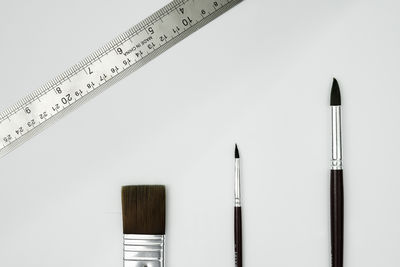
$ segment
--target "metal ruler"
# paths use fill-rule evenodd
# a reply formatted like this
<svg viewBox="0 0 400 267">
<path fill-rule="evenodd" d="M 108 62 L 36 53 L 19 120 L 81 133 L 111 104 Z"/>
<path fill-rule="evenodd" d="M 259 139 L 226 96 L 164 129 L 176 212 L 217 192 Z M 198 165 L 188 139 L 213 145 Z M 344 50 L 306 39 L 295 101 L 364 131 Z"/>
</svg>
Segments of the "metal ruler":
<svg viewBox="0 0 400 267">
<path fill-rule="evenodd" d="M 0 114 L 0 158 L 8 153 L 55 121 L 137 69 L 156 57 L 172 46 L 225 12 L 243 0 L 175 0 L 146 19 L 119 36 L 82 61 L 18 102 Z"/>
</svg>

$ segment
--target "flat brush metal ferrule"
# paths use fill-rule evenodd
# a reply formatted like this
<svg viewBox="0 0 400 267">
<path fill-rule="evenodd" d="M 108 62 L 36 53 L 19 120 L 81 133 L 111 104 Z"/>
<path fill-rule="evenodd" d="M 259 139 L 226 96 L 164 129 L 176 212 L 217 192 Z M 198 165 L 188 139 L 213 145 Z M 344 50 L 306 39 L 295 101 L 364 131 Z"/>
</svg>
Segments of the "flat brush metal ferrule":
<svg viewBox="0 0 400 267">
<path fill-rule="evenodd" d="M 130 235 L 124 235 L 124 267 L 165 267 L 165 235 Z"/>
<path fill-rule="evenodd" d="M 343 170 L 342 147 L 341 122 L 341 106 L 331 106 L 331 111 L 332 133 L 332 151 L 331 166 L 331 170 Z"/>
<path fill-rule="evenodd" d="M 237 158 L 235 160 L 235 187 L 234 191 L 235 199 L 235 207 L 241 207 L 241 196 L 240 179 L 240 160 L 241 159 Z"/>
</svg>

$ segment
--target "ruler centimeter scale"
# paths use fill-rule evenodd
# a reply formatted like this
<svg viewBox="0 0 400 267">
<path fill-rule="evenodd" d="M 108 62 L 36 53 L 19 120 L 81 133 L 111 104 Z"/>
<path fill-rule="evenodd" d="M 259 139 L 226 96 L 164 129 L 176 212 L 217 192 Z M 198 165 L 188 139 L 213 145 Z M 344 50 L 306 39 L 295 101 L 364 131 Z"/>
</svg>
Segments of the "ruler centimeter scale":
<svg viewBox="0 0 400 267">
<path fill-rule="evenodd" d="M 175 0 L 106 45 L 71 68 L 0 114 L 0 158 L 2 157 L 58 119 L 101 92 L 113 84 L 144 65 L 171 47 L 237 4 L 243 0 Z"/>
</svg>

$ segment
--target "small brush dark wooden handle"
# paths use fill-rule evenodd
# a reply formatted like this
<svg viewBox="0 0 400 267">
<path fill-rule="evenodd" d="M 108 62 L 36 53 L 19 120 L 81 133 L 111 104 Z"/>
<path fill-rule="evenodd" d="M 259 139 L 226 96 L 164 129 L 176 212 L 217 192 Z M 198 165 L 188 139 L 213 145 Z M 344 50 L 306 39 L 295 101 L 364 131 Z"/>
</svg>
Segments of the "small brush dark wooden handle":
<svg viewBox="0 0 400 267">
<path fill-rule="evenodd" d="M 331 227 L 331 238 L 332 260 L 332 267 L 343 267 L 343 247 L 344 225 L 344 201 L 343 178 L 343 170 L 331 170 Z"/>
<path fill-rule="evenodd" d="M 235 266 L 238 267 L 242 267 L 242 220 L 241 207 L 235 207 L 234 213 L 234 217 L 235 239 Z"/>
</svg>

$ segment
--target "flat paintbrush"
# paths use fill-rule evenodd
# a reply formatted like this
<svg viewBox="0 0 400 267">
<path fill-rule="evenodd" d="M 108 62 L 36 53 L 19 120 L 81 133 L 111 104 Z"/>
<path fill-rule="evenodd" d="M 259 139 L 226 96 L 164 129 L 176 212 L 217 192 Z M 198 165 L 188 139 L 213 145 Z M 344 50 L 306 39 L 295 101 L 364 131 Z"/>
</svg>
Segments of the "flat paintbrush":
<svg viewBox="0 0 400 267">
<path fill-rule="evenodd" d="M 166 207 L 165 203 L 166 199 L 165 186 L 124 186 L 122 190 L 123 229 L 124 235 L 124 267 L 165 267 L 164 255 L 165 247 L 165 223 Z"/>
<path fill-rule="evenodd" d="M 343 267 L 343 247 L 344 225 L 344 206 L 343 173 L 342 150 L 341 121 L 341 96 L 339 86 L 337 80 L 334 78 L 331 93 L 331 97 L 330 101 L 331 111 L 332 133 L 332 144 L 331 177 L 330 193 L 331 203 L 331 238 L 332 260 L 332 267 Z"/>
</svg>

